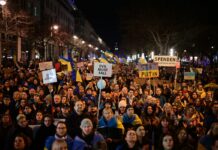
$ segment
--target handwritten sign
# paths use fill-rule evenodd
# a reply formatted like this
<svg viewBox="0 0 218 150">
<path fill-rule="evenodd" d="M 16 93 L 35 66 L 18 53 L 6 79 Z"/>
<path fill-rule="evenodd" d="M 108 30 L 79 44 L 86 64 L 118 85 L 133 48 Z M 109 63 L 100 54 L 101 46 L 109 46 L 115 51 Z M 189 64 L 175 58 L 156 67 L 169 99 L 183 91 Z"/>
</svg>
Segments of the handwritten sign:
<svg viewBox="0 0 218 150">
<path fill-rule="evenodd" d="M 110 77 L 111 77 L 112 73 L 112 64 L 98 63 L 94 63 L 94 76 Z"/>
<path fill-rule="evenodd" d="M 43 62 L 39 63 L 39 68 L 41 71 L 46 70 L 53 69 L 53 65 L 52 61 L 48 61 L 50 62 Z"/>
</svg>

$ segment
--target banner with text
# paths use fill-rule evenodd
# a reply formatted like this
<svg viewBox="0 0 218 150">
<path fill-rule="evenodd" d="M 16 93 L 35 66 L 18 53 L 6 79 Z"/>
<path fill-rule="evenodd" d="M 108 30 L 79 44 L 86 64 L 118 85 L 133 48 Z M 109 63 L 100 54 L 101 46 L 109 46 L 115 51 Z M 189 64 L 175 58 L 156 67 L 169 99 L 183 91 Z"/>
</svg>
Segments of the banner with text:
<svg viewBox="0 0 218 150">
<path fill-rule="evenodd" d="M 149 63 L 141 65 L 139 73 L 139 78 L 154 78 L 159 77 L 159 71 L 158 64 L 156 63 Z"/>
<path fill-rule="evenodd" d="M 94 76 L 97 76 L 102 77 L 100 76 L 105 77 L 111 77 L 112 73 L 112 64 L 98 63 L 94 63 Z"/>
<path fill-rule="evenodd" d="M 48 61 L 50 62 L 43 62 L 39 63 L 39 67 L 40 71 L 46 70 L 53 69 L 53 65 L 52 61 Z"/>
<path fill-rule="evenodd" d="M 173 67 L 175 67 L 177 62 L 177 56 L 161 56 L 155 55 L 154 58 L 154 62 L 157 62 L 158 64 L 158 66 Z"/>
</svg>

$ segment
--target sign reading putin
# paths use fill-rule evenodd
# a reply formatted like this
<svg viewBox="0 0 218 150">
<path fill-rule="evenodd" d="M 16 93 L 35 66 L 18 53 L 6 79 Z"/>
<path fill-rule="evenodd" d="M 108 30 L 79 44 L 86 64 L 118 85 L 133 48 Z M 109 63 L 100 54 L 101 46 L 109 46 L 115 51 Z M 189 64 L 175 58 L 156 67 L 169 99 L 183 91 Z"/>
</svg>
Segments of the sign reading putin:
<svg viewBox="0 0 218 150">
<path fill-rule="evenodd" d="M 111 77 L 112 73 L 112 64 L 98 63 L 94 63 L 94 76 L 105 77 Z"/>
</svg>

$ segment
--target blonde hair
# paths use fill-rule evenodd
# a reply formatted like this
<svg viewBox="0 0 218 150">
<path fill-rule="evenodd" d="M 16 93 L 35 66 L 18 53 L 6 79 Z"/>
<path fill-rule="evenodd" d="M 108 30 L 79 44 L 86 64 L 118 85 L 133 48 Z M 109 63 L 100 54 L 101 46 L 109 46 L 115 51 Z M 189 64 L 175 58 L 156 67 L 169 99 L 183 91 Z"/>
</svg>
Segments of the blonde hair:
<svg viewBox="0 0 218 150">
<path fill-rule="evenodd" d="M 114 113 L 112 112 L 114 111 L 110 108 L 104 108 L 103 111 L 103 113 L 108 112 Z"/>
<path fill-rule="evenodd" d="M 55 140 L 52 145 L 52 150 L 65 150 L 66 149 L 67 150 L 68 149 L 67 144 L 65 140 Z"/>
</svg>

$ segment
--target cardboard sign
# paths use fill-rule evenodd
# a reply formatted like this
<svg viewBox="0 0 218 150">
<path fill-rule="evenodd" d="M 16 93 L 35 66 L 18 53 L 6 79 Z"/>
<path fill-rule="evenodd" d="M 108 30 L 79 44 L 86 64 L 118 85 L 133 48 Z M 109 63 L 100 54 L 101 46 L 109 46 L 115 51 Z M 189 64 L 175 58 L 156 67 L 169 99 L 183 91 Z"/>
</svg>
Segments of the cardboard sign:
<svg viewBox="0 0 218 150">
<path fill-rule="evenodd" d="M 87 81 L 92 80 L 93 76 L 93 73 L 86 73 L 86 79 Z"/>
<path fill-rule="evenodd" d="M 44 84 L 53 83 L 57 82 L 57 78 L 55 69 L 51 69 L 51 70 L 42 71 L 43 83 Z"/>
<path fill-rule="evenodd" d="M 156 63 L 148 63 L 144 65 L 142 65 L 140 69 L 144 69 L 141 71 L 139 71 L 139 78 L 150 78 L 159 77 L 159 71 L 158 64 Z"/>
<path fill-rule="evenodd" d="M 152 78 L 159 77 L 159 70 L 151 70 L 147 71 L 139 71 L 139 78 Z"/>
<path fill-rule="evenodd" d="M 94 63 L 94 76 L 97 76 L 102 77 L 100 76 L 105 77 L 111 77 L 112 73 L 112 64 L 98 63 Z"/>
<path fill-rule="evenodd" d="M 43 62 L 39 63 L 39 67 L 40 71 L 46 70 L 53 69 L 53 65 L 52 61 L 48 61 L 50 62 Z"/>
<path fill-rule="evenodd" d="M 202 74 L 203 70 L 203 68 L 196 68 L 197 73 Z"/>
<path fill-rule="evenodd" d="M 157 62 L 159 66 L 171 67 L 175 67 L 177 62 L 177 57 L 175 56 L 159 56 L 155 55 L 154 58 L 154 62 Z"/>
<path fill-rule="evenodd" d="M 195 72 L 184 72 L 184 80 L 195 80 Z"/>
</svg>

